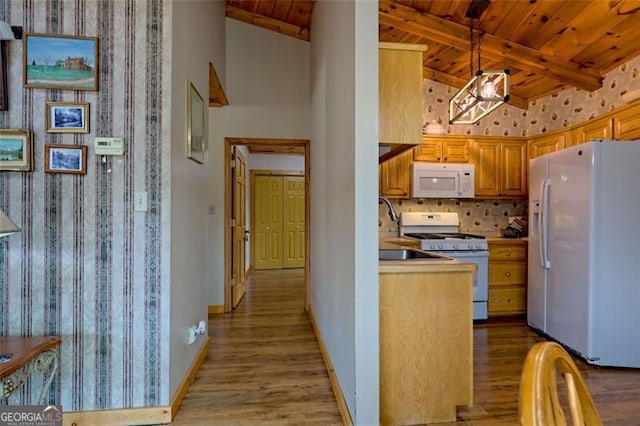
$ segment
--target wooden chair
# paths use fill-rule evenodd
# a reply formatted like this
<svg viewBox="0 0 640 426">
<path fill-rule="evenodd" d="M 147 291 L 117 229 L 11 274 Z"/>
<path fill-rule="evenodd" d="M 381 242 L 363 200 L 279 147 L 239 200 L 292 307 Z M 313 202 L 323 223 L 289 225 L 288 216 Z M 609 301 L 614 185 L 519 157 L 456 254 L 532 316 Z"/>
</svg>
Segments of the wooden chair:
<svg viewBox="0 0 640 426">
<path fill-rule="evenodd" d="M 553 342 L 541 342 L 534 345 L 530 350 L 525 360 L 522 372 L 520 385 L 519 408 L 520 424 L 524 426 L 567 426 L 567 420 L 558 396 L 557 377 L 559 372 L 566 382 L 568 404 L 572 426 L 589 426 L 602 425 L 602 422 L 586 385 L 578 369 L 568 352 L 557 343 Z"/>
</svg>

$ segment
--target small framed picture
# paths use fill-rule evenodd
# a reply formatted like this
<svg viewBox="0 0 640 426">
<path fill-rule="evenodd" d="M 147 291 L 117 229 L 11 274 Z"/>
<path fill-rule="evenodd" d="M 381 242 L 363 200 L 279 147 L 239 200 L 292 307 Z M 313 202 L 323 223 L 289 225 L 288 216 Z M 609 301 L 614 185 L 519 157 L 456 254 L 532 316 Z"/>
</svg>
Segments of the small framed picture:
<svg viewBox="0 0 640 426">
<path fill-rule="evenodd" d="M 27 129 L 0 129 L 0 171 L 6 170 L 9 171 L 31 171 L 33 166 L 33 141 L 31 131 Z"/>
<path fill-rule="evenodd" d="M 202 97 L 191 82 L 188 82 L 187 87 L 187 157 L 192 160 L 198 163 L 204 163 L 204 153 L 206 148 L 205 129 L 205 105 Z"/>
<path fill-rule="evenodd" d="M 45 172 L 52 173 L 86 174 L 87 168 L 87 146 L 83 145 L 45 144 Z"/>
<path fill-rule="evenodd" d="M 84 102 L 46 102 L 46 131 L 49 133 L 89 133 L 89 104 Z"/>
<path fill-rule="evenodd" d="M 49 89 L 60 89 L 97 91 L 99 71 L 98 39 L 94 37 L 73 36 L 67 35 L 26 33 L 24 37 L 23 50 L 23 82 L 25 87 Z"/>
</svg>

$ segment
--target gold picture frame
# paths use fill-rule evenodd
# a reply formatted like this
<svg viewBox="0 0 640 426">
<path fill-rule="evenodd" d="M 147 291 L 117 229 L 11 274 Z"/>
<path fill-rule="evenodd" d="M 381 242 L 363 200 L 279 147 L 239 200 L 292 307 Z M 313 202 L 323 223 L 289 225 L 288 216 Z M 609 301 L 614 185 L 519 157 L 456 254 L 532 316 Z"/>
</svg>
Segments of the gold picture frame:
<svg viewBox="0 0 640 426">
<path fill-rule="evenodd" d="M 32 132 L 28 129 L 0 129 L 0 171 L 31 171 L 33 167 L 33 137 Z"/>
<path fill-rule="evenodd" d="M 206 149 L 205 126 L 205 107 L 204 100 L 195 87 L 192 82 L 188 81 L 187 84 L 187 157 L 192 160 L 200 164 L 204 163 L 204 154 Z"/>
<path fill-rule="evenodd" d="M 45 144 L 44 149 L 45 158 L 44 165 L 44 171 L 47 173 L 86 174 L 87 170 L 87 145 L 55 144 Z"/>
<path fill-rule="evenodd" d="M 24 87 L 31 88 L 80 90 L 97 91 L 99 83 L 99 64 L 98 37 L 62 35 L 58 34 L 25 33 L 23 41 L 23 81 Z"/>
<path fill-rule="evenodd" d="M 46 102 L 46 133 L 89 133 L 89 103 L 85 102 Z"/>
</svg>

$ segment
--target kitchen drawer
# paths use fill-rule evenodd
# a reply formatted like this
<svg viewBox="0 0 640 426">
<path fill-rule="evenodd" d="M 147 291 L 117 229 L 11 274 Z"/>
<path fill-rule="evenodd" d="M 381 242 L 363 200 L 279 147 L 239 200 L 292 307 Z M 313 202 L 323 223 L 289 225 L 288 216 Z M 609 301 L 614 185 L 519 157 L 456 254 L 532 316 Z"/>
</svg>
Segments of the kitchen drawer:
<svg viewBox="0 0 640 426">
<path fill-rule="evenodd" d="M 526 259 L 526 252 L 527 248 L 525 243 L 517 244 L 509 243 L 511 244 L 490 244 L 489 251 L 489 260 L 519 260 Z"/>
<path fill-rule="evenodd" d="M 499 315 L 512 315 L 526 312 L 526 290 L 524 286 L 513 287 L 493 289 L 489 289 L 488 311 L 490 316 Z"/>
<path fill-rule="evenodd" d="M 522 261 L 515 262 L 507 261 L 490 261 L 488 267 L 488 280 L 490 286 L 497 285 L 507 285 L 522 284 L 526 283 L 527 276 L 526 275 L 526 264 Z"/>
</svg>

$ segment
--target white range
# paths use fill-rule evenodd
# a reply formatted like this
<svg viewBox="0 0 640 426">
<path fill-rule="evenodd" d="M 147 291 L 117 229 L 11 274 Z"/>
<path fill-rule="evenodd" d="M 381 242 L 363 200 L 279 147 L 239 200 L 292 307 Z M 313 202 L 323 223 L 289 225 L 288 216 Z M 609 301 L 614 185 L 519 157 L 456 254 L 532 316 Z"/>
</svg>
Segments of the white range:
<svg viewBox="0 0 640 426">
<path fill-rule="evenodd" d="M 488 290 L 488 244 L 486 238 L 482 236 L 467 234 L 459 232 L 459 215 L 454 212 L 403 212 L 400 216 L 399 236 L 403 237 L 418 240 L 422 250 L 430 251 L 477 265 L 477 270 L 474 275 L 473 288 L 473 302 L 474 320 L 487 320 Z"/>
</svg>

